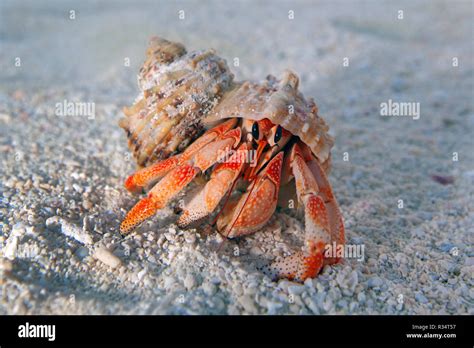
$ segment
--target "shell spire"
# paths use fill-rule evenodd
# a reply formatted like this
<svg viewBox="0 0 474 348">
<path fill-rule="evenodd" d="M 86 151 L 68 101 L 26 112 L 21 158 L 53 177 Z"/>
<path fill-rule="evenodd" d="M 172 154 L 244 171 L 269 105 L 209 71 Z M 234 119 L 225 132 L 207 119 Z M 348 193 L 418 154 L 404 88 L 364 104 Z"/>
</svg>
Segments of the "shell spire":
<svg viewBox="0 0 474 348">
<path fill-rule="evenodd" d="M 187 53 L 183 45 L 155 37 L 150 42 L 145 62 L 139 73 L 138 82 L 141 92 L 134 105 L 123 110 L 125 117 L 120 120 L 119 124 L 127 133 L 130 147 L 139 166 L 145 166 L 158 160 L 168 157 L 173 153 L 182 151 L 186 146 L 202 132 L 203 128 L 201 121 L 203 116 L 218 102 L 223 93 L 232 86 L 233 76 L 224 60 L 216 55 L 212 50 L 191 52 Z"/>
</svg>

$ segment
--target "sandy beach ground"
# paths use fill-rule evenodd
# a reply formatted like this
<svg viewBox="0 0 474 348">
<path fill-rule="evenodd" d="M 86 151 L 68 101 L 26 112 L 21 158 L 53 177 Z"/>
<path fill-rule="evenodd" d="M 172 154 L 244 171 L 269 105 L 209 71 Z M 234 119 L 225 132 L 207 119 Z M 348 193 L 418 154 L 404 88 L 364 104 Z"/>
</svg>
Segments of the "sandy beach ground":
<svg viewBox="0 0 474 348">
<path fill-rule="evenodd" d="M 203 1 L 76 1 L 0 1 L 0 314 L 474 314 L 474 275 L 473 46 L 473 1 L 344 1 Z M 336 139 L 330 178 L 345 220 L 347 243 L 364 246 L 364 260 L 348 259 L 344 264 L 325 268 L 320 276 L 301 285 L 287 281 L 274 282 L 256 268 L 261 261 L 289 254 L 302 242 L 304 224 L 297 214 L 279 210 L 262 231 L 237 241 L 227 241 L 219 252 L 215 252 L 222 238 L 209 227 L 187 230 L 177 229 L 172 204 L 129 236 L 121 239 L 118 230 L 119 222 L 138 199 L 123 189 L 123 180 L 135 169 L 123 130 L 118 127 L 122 106 L 131 104 L 138 93 L 136 78 L 149 39 L 153 34 L 184 43 L 191 50 L 212 47 L 227 60 L 237 79 L 263 80 L 268 73 L 279 77 L 286 67 L 301 75 L 300 88 L 306 96 L 313 96 Z M 382 117 L 381 102 L 419 102 L 419 117 Z M 56 104 L 65 101 L 95 103 L 95 116 L 57 116 Z"/>
</svg>

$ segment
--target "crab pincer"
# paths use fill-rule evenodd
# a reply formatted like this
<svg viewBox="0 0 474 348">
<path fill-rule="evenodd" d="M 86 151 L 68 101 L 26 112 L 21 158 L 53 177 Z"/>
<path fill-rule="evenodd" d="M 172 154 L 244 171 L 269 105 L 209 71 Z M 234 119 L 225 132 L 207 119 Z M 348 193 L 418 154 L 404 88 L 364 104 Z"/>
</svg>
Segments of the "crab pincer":
<svg viewBox="0 0 474 348">
<path fill-rule="evenodd" d="M 231 238 L 252 233 L 256 231 L 266 224 L 275 211 L 277 205 L 283 159 L 283 152 L 279 152 L 268 164 L 262 171 L 249 185 L 246 193 L 241 196 L 238 202 L 232 210 L 226 211 L 220 216 L 217 222 L 217 227 L 225 237 Z"/>
<path fill-rule="evenodd" d="M 308 278 L 314 278 L 325 264 L 337 263 L 339 259 L 325 257 L 325 247 L 334 242 L 340 245 L 344 244 L 344 228 L 341 215 L 325 174 L 318 161 L 314 159 L 310 152 L 301 150 L 302 146 L 306 151 L 306 146 L 300 142 L 293 145 L 290 155 L 288 169 L 294 177 L 299 202 L 303 205 L 305 214 L 305 233 L 303 250 L 273 263 L 266 269 L 276 278 L 286 278 L 302 282 Z"/>
</svg>

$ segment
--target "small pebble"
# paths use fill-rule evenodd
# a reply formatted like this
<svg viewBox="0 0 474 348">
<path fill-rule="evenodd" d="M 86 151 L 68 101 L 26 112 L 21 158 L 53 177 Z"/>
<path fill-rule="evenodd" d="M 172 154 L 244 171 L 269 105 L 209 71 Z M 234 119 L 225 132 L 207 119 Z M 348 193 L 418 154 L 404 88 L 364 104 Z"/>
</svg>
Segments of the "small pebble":
<svg viewBox="0 0 474 348">
<path fill-rule="evenodd" d="M 13 261 L 16 257 L 17 250 L 19 238 L 17 236 L 13 235 L 7 239 L 7 240 L 6 244 L 3 249 L 3 256 Z"/>
<path fill-rule="evenodd" d="M 216 286 L 213 284 L 209 282 L 205 282 L 202 286 L 203 291 L 209 296 L 213 296 L 216 291 Z"/>
<path fill-rule="evenodd" d="M 428 300 L 423 294 L 419 293 L 418 293 L 415 295 L 415 299 L 419 302 L 424 304 L 428 302 Z"/>
<path fill-rule="evenodd" d="M 252 314 L 257 312 L 257 307 L 256 309 L 255 303 L 252 297 L 248 295 L 243 295 L 238 299 L 240 304 L 242 305 L 245 311 Z"/>
<path fill-rule="evenodd" d="M 77 184 L 74 184 L 72 185 L 74 190 L 79 193 L 82 193 L 83 191 L 82 187 Z"/>
<path fill-rule="evenodd" d="M 382 286 L 383 282 L 383 280 L 379 277 L 375 276 L 375 277 L 370 278 L 367 284 L 369 288 L 378 288 Z"/>
<path fill-rule="evenodd" d="M 92 202 L 86 199 L 84 199 L 82 203 L 83 208 L 87 210 L 88 210 L 92 209 L 93 205 Z"/>
<path fill-rule="evenodd" d="M 165 276 L 164 279 L 164 287 L 167 289 L 171 288 L 171 287 L 176 281 L 173 277 L 169 276 Z"/>
<path fill-rule="evenodd" d="M 0 271 L 3 272 L 7 273 L 12 271 L 13 267 L 13 265 L 11 261 L 7 259 L 3 258 L 0 258 Z"/>
<path fill-rule="evenodd" d="M 242 295 L 243 293 L 243 289 L 241 284 L 237 283 L 233 286 L 233 291 L 238 295 Z"/>
<path fill-rule="evenodd" d="M 196 240 L 196 236 L 195 233 L 186 233 L 184 237 L 184 238 L 186 242 L 186 243 L 190 244 L 194 244 Z"/>
<path fill-rule="evenodd" d="M 87 257 L 89 254 L 89 249 L 85 247 L 79 247 L 76 252 L 76 254 L 80 259 Z"/>
<path fill-rule="evenodd" d="M 193 275 L 188 273 L 184 280 L 184 286 L 189 290 L 190 290 L 195 287 L 196 283 L 196 281 Z"/>
<path fill-rule="evenodd" d="M 102 247 L 98 247 L 95 251 L 94 253 L 94 257 L 103 263 L 114 269 L 120 265 L 121 265 L 121 260 L 111 252 L 108 250 Z"/>
<path fill-rule="evenodd" d="M 147 272 L 146 269 L 142 269 L 144 270 L 139 271 L 137 275 L 139 281 L 142 281 Z"/>
<path fill-rule="evenodd" d="M 45 222 L 47 227 L 50 228 L 55 225 L 61 225 L 61 233 L 76 240 L 81 243 L 89 245 L 93 243 L 93 238 L 88 232 L 81 228 L 65 220 L 58 216 L 48 218 Z"/>
<path fill-rule="evenodd" d="M 300 295 L 306 291 L 306 287 L 301 285 L 293 285 L 288 287 L 288 292 L 291 294 L 296 295 Z"/>
</svg>

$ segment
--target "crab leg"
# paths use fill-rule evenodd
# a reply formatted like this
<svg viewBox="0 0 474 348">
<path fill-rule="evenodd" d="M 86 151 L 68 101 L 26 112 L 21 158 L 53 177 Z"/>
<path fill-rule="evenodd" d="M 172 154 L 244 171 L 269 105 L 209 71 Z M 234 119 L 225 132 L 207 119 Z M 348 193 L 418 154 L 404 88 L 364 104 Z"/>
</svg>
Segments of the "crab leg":
<svg viewBox="0 0 474 348">
<path fill-rule="evenodd" d="M 316 160 L 310 157 L 308 166 L 303 152 L 298 144 L 294 144 L 290 156 L 291 169 L 294 176 L 299 201 L 304 205 L 305 213 L 305 240 L 303 250 L 281 260 L 272 263 L 269 268 L 270 272 L 278 278 L 286 278 L 298 281 L 303 281 L 308 278 L 312 278 L 317 275 L 325 263 L 337 262 L 337 259 L 324 259 L 325 246 L 334 241 L 338 244 L 344 244 L 344 228 L 339 210 L 324 172 Z"/>
<path fill-rule="evenodd" d="M 153 188 L 146 197 L 139 201 L 127 214 L 120 227 L 121 233 L 126 234 L 142 222 L 155 214 L 157 210 L 161 209 L 199 173 L 203 172 L 220 160 L 225 157 L 229 150 L 235 147 L 239 144 L 241 136 L 241 128 L 235 128 L 227 132 L 213 141 L 204 146 L 187 161 L 168 172 Z"/>
<path fill-rule="evenodd" d="M 135 193 L 140 193 L 144 187 L 163 176 L 167 173 L 178 164 L 179 160 L 179 155 L 177 155 L 164 160 L 142 169 L 129 176 L 126 180 L 124 184 L 125 188 L 129 191 Z"/>
<path fill-rule="evenodd" d="M 148 167 L 139 170 L 127 178 L 124 185 L 129 192 L 141 192 L 143 188 L 167 174 L 171 170 L 177 166 L 184 163 L 205 146 L 219 137 L 224 135 L 228 131 L 234 127 L 236 123 L 236 119 L 230 119 L 209 130 L 189 146 L 182 154 L 174 156 L 154 164 Z"/>
<path fill-rule="evenodd" d="M 245 165 L 248 151 L 248 145 L 244 142 L 238 149 L 227 161 L 216 166 L 212 173 L 210 180 L 206 184 L 190 201 L 183 210 L 183 212 L 177 222 L 178 226 L 184 227 L 193 222 L 197 221 L 213 212 L 224 196 L 234 184 Z"/>
<path fill-rule="evenodd" d="M 316 180 L 319 190 L 319 194 L 322 198 L 327 209 L 329 218 L 329 225 L 331 233 L 331 240 L 336 242 L 338 244 L 345 244 L 345 235 L 344 226 L 341 213 L 327 176 L 324 167 L 326 163 L 321 165 L 311 152 L 308 146 L 299 141 L 299 145 L 302 150 L 303 155 L 310 170 Z M 325 259 L 326 262 L 329 259 Z M 336 262 L 339 260 L 333 260 Z"/>
<path fill-rule="evenodd" d="M 270 218 L 273 214 L 277 205 L 280 182 L 281 171 L 283 160 L 283 152 L 279 152 L 268 164 L 249 186 L 246 193 L 240 197 L 239 201 L 233 208 L 223 212 L 217 222 L 217 228 L 226 237 L 231 238 L 251 233 L 261 228 Z"/>
</svg>

